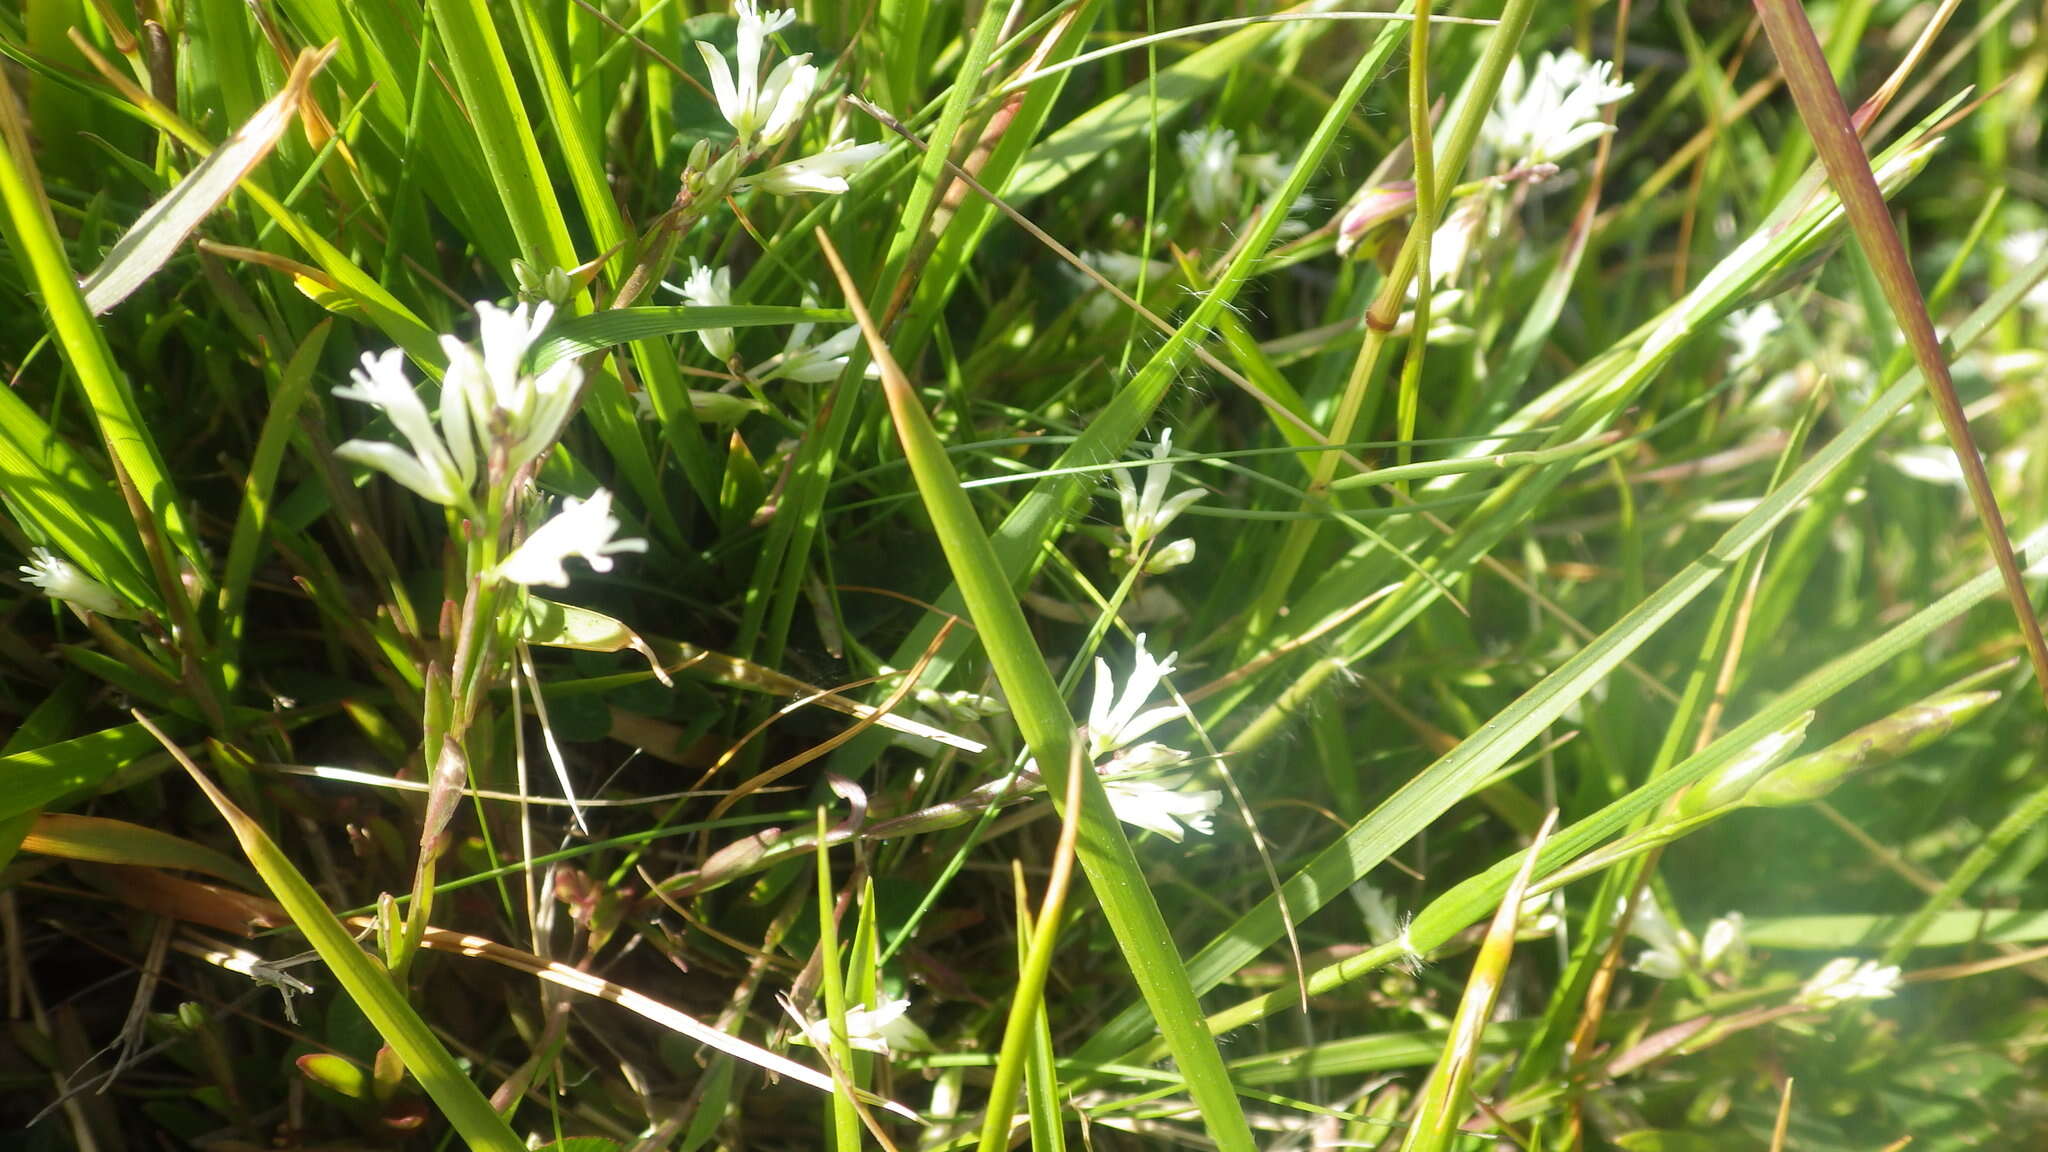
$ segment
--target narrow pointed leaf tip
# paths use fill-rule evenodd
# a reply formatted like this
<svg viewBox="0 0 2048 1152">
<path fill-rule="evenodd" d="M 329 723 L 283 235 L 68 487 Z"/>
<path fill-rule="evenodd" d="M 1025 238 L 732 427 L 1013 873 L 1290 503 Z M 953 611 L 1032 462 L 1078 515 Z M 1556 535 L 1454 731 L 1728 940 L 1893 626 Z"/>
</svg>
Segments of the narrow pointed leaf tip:
<svg viewBox="0 0 2048 1152">
<path fill-rule="evenodd" d="M 104 261 L 80 282 L 85 300 L 92 314 L 103 314 L 133 293 L 173 257 L 185 240 L 273 150 L 296 115 L 313 79 L 337 50 L 338 41 L 321 49 L 301 52 L 283 87 L 235 132 L 198 163 L 168 193 L 149 208 L 115 244 Z"/>
</svg>

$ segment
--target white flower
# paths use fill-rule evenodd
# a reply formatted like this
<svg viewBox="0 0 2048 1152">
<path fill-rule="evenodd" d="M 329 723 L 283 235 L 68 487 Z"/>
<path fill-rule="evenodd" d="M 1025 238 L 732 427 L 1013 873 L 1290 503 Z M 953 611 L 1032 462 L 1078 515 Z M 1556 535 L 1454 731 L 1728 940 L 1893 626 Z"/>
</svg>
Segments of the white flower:
<svg viewBox="0 0 2048 1152">
<path fill-rule="evenodd" d="M 1470 254 L 1481 234 L 1485 224 L 1485 201 L 1475 197 L 1464 200 L 1441 221 L 1432 235 L 1429 271 L 1432 289 L 1455 281 L 1467 262 Z M 1411 284 L 1410 299 L 1414 298 L 1417 285 Z"/>
<path fill-rule="evenodd" d="M 1748 952 L 1745 930 L 1745 919 L 1740 912 L 1732 912 L 1709 923 L 1703 937 L 1700 952 L 1701 965 L 1710 972 L 1725 967 L 1731 970 L 1740 970 L 1746 961 Z"/>
<path fill-rule="evenodd" d="M 1186 709 L 1176 703 L 1148 709 L 1147 704 L 1173 670 L 1177 653 L 1170 653 L 1162 660 L 1154 659 L 1147 649 L 1145 633 L 1136 637 L 1134 667 L 1120 694 L 1107 662 L 1098 657 L 1095 662 L 1094 692 L 1087 723 L 1090 757 L 1098 762 L 1116 751 L 1130 749 L 1144 762 L 1141 767 L 1152 768 L 1187 759 L 1185 754 L 1150 743 L 1131 749 L 1140 739 L 1165 724 L 1186 715 Z M 1130 756 L 1117 758 L 1129 762 Z"/>
<path fill-rule="evenodd" d="M 784 352 L 750 371 L 749 375 L 760 381 L 784 377 L 806 383 L 818 383 L 834 380 L 843 372 L 861 336 L 858 326 L 844 328 L 822 342 L 814 345 L 807 343 L 816 325 L 806 321 L 792 326 Z M 869 377 L 879 376 L 879 367 L 871 363 L 866 372 Z M 814 302 L 806 299 L 806 306 L 814 306 Z"/>
<path fill-rule="evenodd" d="M 587 501 L 570 497 L 564 500 L 561 511 L 537 529 L 492 571 L 498 578 L 524 585 L 544 584 L 565 588 L 570 581 L 563 562 L 572 555 L 581 555 L 594 571 L 607 572 L 612 568 L 611 553 L 647 551 L 647 541 L 637 538 L 614 538 L 622 523 L 611 514 L 612 493 L 600 487 Z"/>
<path fill-rule="evenodd" d="M 450 425 L 451 396 L 459 395 L 467 402 L 468 414 L 488 459 L 491 444 L 502 442 L 506 445 L 506 472 L 515 473 L 552 444 L 573 411 L 582 380 L 582 368 L 572 357 L 561 358 L 537 375 L 526 370 L 525 361 L 554 315 L 552 303 L 523 304 L 508 312 L 486 301 L 476 305 L 480 326 L 476 346 L 445 335 L 440 340 L 449 362 L 443 382 L 442 421 Z M 462 437 L 449 425 L 450 446 Z"/>
<path fill-rule="evenodd" d="M 102 616 L 133 619 L 137 613 L 117 593 L 86 574 L 67 559 L 56 555 L 47 549 L 39 547 L 30 552 L 30 562 L 18 568 L 25 580 L 41 590 L 48 596 Z"/>
<path fill-rule="evenodd" d="M 1178 149 L 1185 166 L 1190 198 L 1198 216 L 1211 220 L 1220 219 L 1224 212 L 1234 207 L 1239 195 L 1240 180 L 1236 168 L 1238 145 L 1234 133 L 1226 128 L 1206 128 L 1179 134 Z"/>
<path fill-rule="evenodd" d="M 1757 363 L 1770 340 L 1783 326 L 1783 319 L 1770 303 L 1764 302 L 1753 307 L 1732 312 L 1726 318 L 1723 325 L 1724 333 L 1731 346 L 1728 362 L 1728 372 L 1739 372 Z"/>
<path fill-rule="evenodd" d="M 1900 472 L 1909 478 L 1929 484 L 1963 488 L 1966 483 L 1961 465 L 1953 448 L 1937 445 L 1917 445 L 1894 450 L 1887 454 L 1888 461 Z"/>
<path fill-rule="evenodd" d="M 1212 832 L 1211 815 L 1221 802 L 1221 792 L 1210 790 L 1183 791 L 1191 773 L 1170 771 L 1188 763 L 1188 754 L 1155 741 L 1140 740 L 1158 727 L 1187 714 L 1178 704 L 1149 708 L 1145 707 L 1173 667 L 1174 653 L 1158 661 L 1147 651 L 1144 633 L 1136 637 L 1135 665 L 1120 694 L 1107 663 L 1098 657 L 1093 697 L 1086 728 L 1087 752 L 1103 782 L 1113 812 L 1122 822 L 1156 832 L 1178 843 L 1188 829 L 1207 836 Z M 1036 772 L 1035 762 L 1027 762 L 1025 771 Z"/>
<path fill-rule="evenodd" d="M 1156 462 L 1143 466 L 1145 473 L 1142 489 L 1134 482 L 1129 468 L 1112 468 L 1110 475 L 1119 495 L 1123 524 L 1134 560 L 1153 541 L 1161 536 L 1174 519 L 1203 495 L 1201 489 L 1189 489 L 1169 498 L 1166 494 L 1171 482 L 1174 465 L 1165 461 L 1172 453 L 1171 428 L 1163 430 L 1152 454 Z M 1192 541 L 1188 546 L 1176 563 L 1183 563 L 1192 558 Z"/>
<path fill-rule="evenodd" d="M 351 372 L 352 384 L 333 389 L 335 397 L 367 403 L 384 413 L 410 446 L 412 452 L 386 441 L 350 440 L 336 448 L 336 455 L 382 472 L 426 499 L 448 507 L 466 506 L 476 473 L 475 452 L 470 430 L 469 409 L 461 393 L 462 383 L 452 366 L 443 378 L 439 432 L 405 373 L 402 350 L 392 349 L 380 355 L 364 354 L 360 366 Z"/>
<path fill-rule="evenodd" d="M 1641 952 L 1631 966 L 1636 971 L 1657 980 L 1670 981 L 1680 979 L 1684 973 L 1684 962 L 1675 955 L 1653 948 Z"/>
<path fill-rule="evenodd" d="M 738 20 L 735 54 L 736 76 L 716 47 L 699 40 L 696 45 L 705 62 L 720 110 L 734 129 L 744 148 L 768 148 L 779 142 L 802 115 L 816 87 L 818 69 L 808 63 L 809 53 L 782 60 L 762 83 L 760 68 L 766 38 L 795 20 L 795 11 L 786 9 L 761 13 L 753 0 L 736 0 L 735 9 Z"/>
<path fill-rule="evenodd" d="M 877 1008 L 869 1009 L 863 1005 L 849 1008 L 845 1014 L 846 1039 L 850 1047 L 856 1050 L 886 1055 L 892 1052 L 916 1052 L 932 1050 L 928 1035 L 906 1015 L 910 1003 L 908 999 L 884 1000 Z M 833 1034 L 830 1019 L 820 1019 L 804 1023 L 804 1038 L 810 1045 L 823 1049 L 831 1045 Z"/>
<path fill-rule="evenodd" d="M 1999 244 L 2000 254 L 2008 265 L 2008 271 L 2019 270 L 2030 264 L 2048 250 L 2048 229 L 2038 228 L 2008 233 Z M 2035 283 L 2021 299 L 2022 306 L 2048 317 L 2048 279 Z"/>
<path fill-rule="evenodd" d="M 687 277 L 682 286 L 675 289 L 690 305 L 698 307 L 730 307 L 732 302 L 729 267 L 720 266 L 715 268 L 703 265 L 692 257 Z M 731 327 L 698 329 L 698 336 L 705 349 L 721 364 L 730 359 L 734 351 L 734 332 Z"/>
<path fill-rule="evenodd" d="M 1635 970 L 1659 980 L 1677 979 L 1685 972 L 1687 958 L 1698 953 L 1697 943 L 1690 933 L 1671 923 L 1653 895 L 1645 893 L 1636 902 L 1634 913 L 1629 923 L 1629 934 L 1651 946 L 1636 958 L 1632 966 Z"/>
<path fill-rule="evenodd" d="M 815 154 L 774 167 L 759 175 L 740 179 L 735 186 L 742 193 L 757 187 L 777 195 L 794 195 L 803 193 L 838 194 L 847 191 L 849 174 L 884 153 L 888 146 L 881 141 L 858 145 L 843 138 Z"/>
<path fill-rule="evenodd" d="M 1481 128 L 1481 138 L 1504 165 L 1519 167 L 1553 163 L 1613 130 L 1601 117 L 1601 109 L 1634 93 L 1633 84 L 1613 84 L 1611 61 L 1588 62 L 1574 49 L 1558 54 L 1544 53 L 1537 62 L 1533 78 L 1526 78 L 1520 59 L 1511 61 L 1503 78 L 1496 102 Z"/>
<path fill-rule="evenodd" d="M 1849 1000 L 1890 998 L 1900 982 L 1900 969 L 1896 966 L 1881 966 L 1873 961 L 1858 961 L 1852 957 L 1838 957 L 1825 964 L 1803 987 L 1795 1000 L 1813 1008 L 1830 1008 Z"/>
<path fill-rule="evenodd" d="M 1145 573 L 1155 575 L 1183 566 L 1193 560 L 1196 552 L 1196 542 L 1188 538 L 1181 538 L 1163 546 L 1156 547 L 1147 555 L 1143 568 Z"/>
<path fill-rule="evenodd" d="M 1213 833 L 1212 815 L 1221 802 L 1221 793 L 1215 790 L 1181 791 L 1184 776 L 1145 780 L 1122 775 L 1105 779 L 1104 785 L 1112 811 L 1121 822 L 1155 832 L 1176 843 L 1183 839 L 1184 830 L 1207 836 Z"/>
</svg>

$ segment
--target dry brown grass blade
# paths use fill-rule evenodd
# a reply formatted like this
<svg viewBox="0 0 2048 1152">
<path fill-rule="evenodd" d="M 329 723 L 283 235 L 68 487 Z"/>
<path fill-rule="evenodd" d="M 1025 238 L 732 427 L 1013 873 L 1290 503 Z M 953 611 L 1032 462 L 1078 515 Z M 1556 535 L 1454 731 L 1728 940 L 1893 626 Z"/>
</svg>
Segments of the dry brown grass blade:
<svg viewBox="0 0 2048 1152">
<path fill-rule="evenodd" d="M 1850 115 L 1811 24 L 1797 0 L 1753 0 L 1809 135 L 1845 210 L 1858 243 L 1870 263 L 1888 303 L 1925 378 L 1938 413 L 1956 455 L 2018 621 L 2040 691 L 2048 702 L 2048 649 L 1987 474 L 1911 265 Z"/>
<path fill-rule="evenodd" d="M 610 1002 L 684 1036 L 773 1073 L 828 1093 L 836 1091 L 833 1078 L 731 1034 L 719 1031 L 674 1008 L 637 991 L 592 974 L 477 935 L 429 927 L 422 936 L 421 945 L 430 950 L 484 959 L 581 994 Z M 914 1121 L 920 1118 L 905 1106 L 877 1097 L 868 1100 L 892 1113 Z M 372 917 L 353 917 L 346 923 L 359 930 L 374 930 L 376 921 Z"/>
</svg>

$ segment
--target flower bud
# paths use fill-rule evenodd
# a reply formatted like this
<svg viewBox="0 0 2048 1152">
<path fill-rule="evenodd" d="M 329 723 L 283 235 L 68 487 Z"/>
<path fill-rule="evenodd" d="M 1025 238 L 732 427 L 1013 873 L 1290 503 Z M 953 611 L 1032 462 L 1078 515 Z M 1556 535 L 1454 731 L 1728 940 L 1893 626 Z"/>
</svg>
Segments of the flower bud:
<svg viewBox="0 0 2048 1152">
<path fill-rule="evenodd" d="M 1798 747 L 1814 714 L 1809 710 L 1784 727 L 1758 740 L 1731 762 L 1697 782 L 1681 796 L 1677 809 L 1680 818 L 1688 818 L 1740 802 L 1764 773 L 1779 763 Z"/>
<path fill-rule="evenodd" d="M 1382 226 L 1408 214 L 1414 208 L 1415 194 L 1413 182 L 1404 180 L 1364 188 L 1345 210 L 1339 220 L 1336 245 L 1338 255 L 1346 255 L 1371 233 Z"/>
<path fill-rule="evenodd" d="M 1763 806 L 1791 806 L 1821 799 L 1858 771 L 1915 752 L 1950 732 L 1957 725 L 1977 715 L 2001 696 L 1997 691 L 1977 691 L 1924 700 L 1855 731 L 1815 753 L 1791 761 L 1767 773 L 1746 796 L 1745 803 Z"/>
</svg>

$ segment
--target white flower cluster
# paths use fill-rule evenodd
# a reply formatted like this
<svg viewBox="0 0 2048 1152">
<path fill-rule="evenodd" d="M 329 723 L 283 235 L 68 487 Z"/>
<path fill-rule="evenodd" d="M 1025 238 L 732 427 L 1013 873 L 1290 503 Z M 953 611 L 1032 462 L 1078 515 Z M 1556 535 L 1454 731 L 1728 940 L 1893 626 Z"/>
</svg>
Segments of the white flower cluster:
<svg viewBox="0 0 2048 1152">
<path fill-rule="evenodd" d="M 1504 166 L 1521 169 L 1557 163 L 1569 154 L 1615 130 L 1602 119 L 1601 109 L 1634 93 L 1633 84 L 1612 82 L 1613 64 L 1609 61 L 1589 62 L 1575 50 L 1542 54 L 1531 77 L 1526 73 L 1519 58 L 1510 62 L 1502 80 L 1496 101 L 1482 125 L 1480 139 Z"/>
<path fill-rule="evenodd" d="M 385 415 L 406 443 L 358 439 L 339 445 L 335 455 L 385 474 L 422 497 L 468 516 L 488 516 L 488 494 L 502 484 L 530 486 L 532 465 L 555 442 L 574 409 L 582 382 L 581 367 L 568 357 L 536 373 L 525 362 L 554 314 L 552 303 L 524 304 L 508 312 L 488 302 L 479 302 L 479 340 L 473 345 L 445 335 L 440 340 L 449 362 L 441 383 L 438 421 L 431 416 L 406 374 L 401 350 L 365 355 L 348 385 L 334 389 L 334 396 L 367 404 Z M 645 540 L 615 538 L 621 523 L 610 514 L 611 494 L 600 488 L 589 500 L 568 500 L 560 514 L 540 527 L 492 572 L 496 577 L 518 583 L 568 584 L 561 561 L 580 554 L 599 572 L 610 569 L 610 553 L 646 550 Z"/>
<path fill-rule="evenodd" d="M 706 65 L 720 112 L 736 132 L 737 144 L 716 164 L 711 164 L 709 142 L 701 142 L 692 153 L 691 169 L 707 173 L 707 184 L 721 195 L 726 187 L 743 192 L 757 187 L 779 196 L 806 193 L 838 194 L 847 190 L 849 174 L 886 151 L 885 143 L 855 144 L 849 140 L 837 140 L 816 154 L 791 161 L 750 177 L 737 177 L 737 167 L 781 143 L 807 112 L 817 88 L 819 71 L 804 53 L 785 58 L 762 78 L 761 68 L 769 37 L 796 20 L 791 9 L 764 11 L 752 0 L 736 0 L 734 8 L 738 21 L 734 58 L 730 65 L 719 49 L 701 40 L 696 45 Z"/>
</svg>

